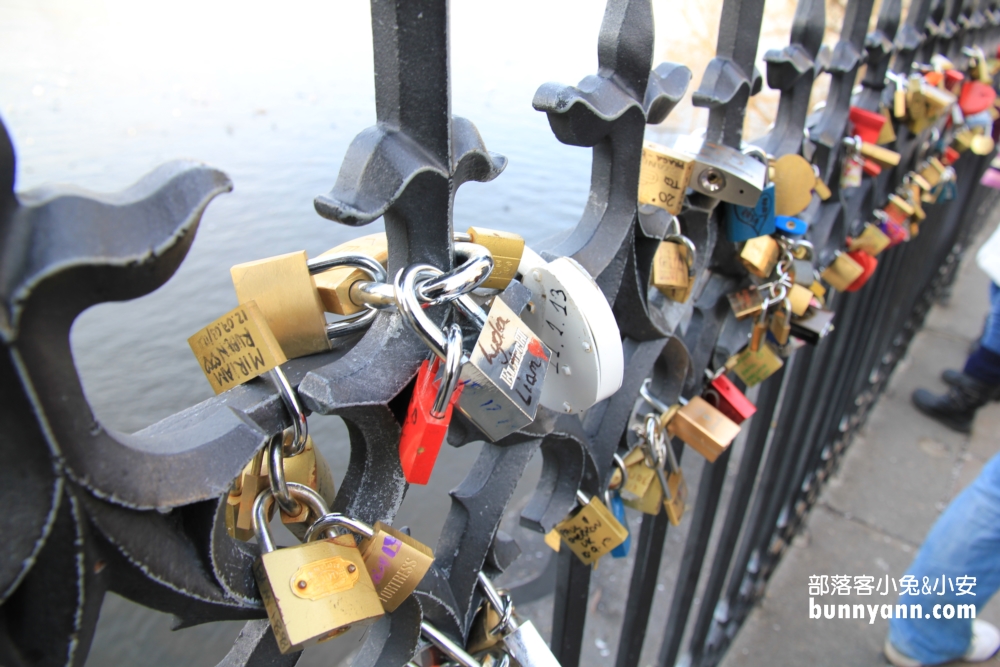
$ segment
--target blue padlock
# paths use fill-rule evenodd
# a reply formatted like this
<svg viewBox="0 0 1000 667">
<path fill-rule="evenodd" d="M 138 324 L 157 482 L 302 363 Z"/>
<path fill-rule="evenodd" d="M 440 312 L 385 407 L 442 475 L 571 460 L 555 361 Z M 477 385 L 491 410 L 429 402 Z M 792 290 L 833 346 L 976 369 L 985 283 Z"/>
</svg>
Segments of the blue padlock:
<svg viewBox="0 0 1000 667">
<path fill-rule="evenodd" d="M 776 229 L 786 235 L 795 236 L 803 236 L 808 230 L 808 223 L 796 217 L 790 216 L 775 216 L 775 225 Z"/>
<path fill-rule="evenodd" d="M 731 204 L 726 204 L 726 220 L 727 236 L 731 242 L 741 242 L 753 238 L 772 234 L 775 230 L 775 187 L 773 183 L 764 187 L 755 207 L 750 207 Z"/>
<path fill-rule="evenodd" d="M 624 504 L 618 491 L 617 490 L 610 493 L 610 508 L 615 517 L 621 525 L 628 529 L 628 523 Z M 612 558 L 623 558 L 627 556 L 630 550 L 631 538 L 630 533 L 625 541 L 611 551 Z"/>
</svg>

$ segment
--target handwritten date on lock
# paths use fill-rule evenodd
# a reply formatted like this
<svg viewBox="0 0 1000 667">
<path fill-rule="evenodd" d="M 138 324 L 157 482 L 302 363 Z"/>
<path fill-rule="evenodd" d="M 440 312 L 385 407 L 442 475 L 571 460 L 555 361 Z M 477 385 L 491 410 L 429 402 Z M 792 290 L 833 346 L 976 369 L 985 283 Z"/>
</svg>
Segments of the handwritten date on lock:
<svg viewBox="0 0 1000 667">
<path fill-rule="evenodd" d="M 250 301 L 224 315 L 188 339 L 189 344 L 213 390 L 218 394 L 258 376 L 285 362 L 286 358 L 255 303 Z"/>
</svg>

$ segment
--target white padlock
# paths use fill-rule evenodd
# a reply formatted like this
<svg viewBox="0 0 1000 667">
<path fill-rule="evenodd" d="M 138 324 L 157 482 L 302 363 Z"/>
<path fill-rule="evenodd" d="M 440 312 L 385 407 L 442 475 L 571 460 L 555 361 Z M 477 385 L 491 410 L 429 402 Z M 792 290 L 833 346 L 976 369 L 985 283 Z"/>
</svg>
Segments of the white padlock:
<svg viewBox="0 0 1000 667">
<path fill-rule="evenodd" d="M 624 364 L 621 336 L 610 305 L 592 277 L 579 263 L 566 256 L 547 262 L 531 249 L 525 246 L 518 270 L 522 277 L 522 282 L 534 296 L 521 315 L 522 319 L 551 350 L 550 365 L 540 399 L 541 406 L 560 412 L 576 415 L 615 393 L 622 384 Z"/>
</svg>

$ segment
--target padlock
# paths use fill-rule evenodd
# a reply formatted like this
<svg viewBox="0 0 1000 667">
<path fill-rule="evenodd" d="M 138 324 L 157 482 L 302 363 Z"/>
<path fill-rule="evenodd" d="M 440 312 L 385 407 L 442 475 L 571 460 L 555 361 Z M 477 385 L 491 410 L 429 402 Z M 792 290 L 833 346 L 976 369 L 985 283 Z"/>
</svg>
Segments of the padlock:
<svg viewBox="0 0 1000 667">
<path fill-rule="evenodd" d="M 860 148 L 861 140 L 853 137 L 846 137 L 843 139 L 844 151 L 841 168 L 840 189 L 850 189 L 860 187 L 864 171 L 865 161 L 863 157 L 860 153 Z"/>
<path fill-rule="evenodd" d="M 763 341 L 765 340 L 769 325 L 770 315 L 769 310 L 771 303 L 770 299 L 765 296 L 761 309 L 756 317 L 752 328 L 749 346 L 752 351 L 758 351 Z"/>
<path fill-rule="evenodd" d="M 775 188 L 774 212 L 778 216 L 795 216 L 802 212 L 810 204 L 817 179 L 811 164 L 804 158 L 797 154 L 787 154 L 771 162 L 772 173 L 771 180 Z"/>
<path fill-rule="evenodd" d="M 756 412 L 756 408 L 726 375 L 722 373 L 715 376 L 704 390 L 702 397 L 710 404 L 739 426 Z"/>
<path fill-rule="evenodd" d="M 801 318 L 795 318 L 792 322 L 792 335 L 811 345 L 816 345 L 823 338 L 834 330 L 833 320 L 834 312 L 826 310 L 817 309 Z"/>
<path fill-rule="evenodd" d="M 624 504 L 645 514 L 658 515 L 663 509 L 663 497 L 662 486 L 657 480 L 657 472 L 651 463 L 646 461 L 646 454 L 641 447 L 635 447 L 624 457 L 623 461 L 628 472 L 628 483 L 621 488 L 621 496 Z"/>
<path fill-rule="evenodd" d="M 798 283 L 794 283 L 788 290 L 788 298 L 791 304 L 792 312 L 794 316 L 800 316 L 804 315 L 812 304 L 815 295 L 806 287 Z"/>
<path fill-rule="evenodd" d="M 615 517 L 607 507 L 595 496 L 588 499 L 582 492 L 577 491 L 577 499 L 580 506 L 571 512 L 569 516 L 560 522 L 555 527 L 563 541 L 584 564 L 595 564 L 600 558 L 625 541 L 628 536 L 628 531 Z"/>
<path fill-rule="evenodd" d="M 881 114 L 863 109 L 852 105 L 849 109 L 849 119 L 853 126 L 854 130 L 853 134 L 860 137 L 862 142 L 871 143 L 876 143 L 882 128 L 885 122 L 884 118 Z"/>
<path fill-rule="evenodd" d="M 685 510 L 688 494 L 687 485 L 673 449 L 667 438 L 663 424 L 668 423 L 681 408 L 680 404 L 668 407 L 651 395 L 649 387 L 651 380 L 645 379 L 639 394 L 656 409 L 645 416 L 644 426 L 640 434 L 640 443 L 637 449 L 643 452 L 643 464 L 655 472 L 657 483 L 650 486 L 656 489 L 655 497 L 659 498 L 671 524 L 676 526 L 680 523 Z M 659 506 L 655 510 L 640 508 L 647 513 L 659 514 Z M 648 490 L 643 503 L 653 494 Z"/>
<path fill-rule="evenodd" d="M 682 211 L 686 190 L 691 179 L 695 164 L 694 159 L 690 156 L 662 145 L 644 140 L 639 179 L 638 198 L 639 204 L 651 204 L 664 209 L 675 216 Z"/>
<path fill-rule="evenodd" d="M 405 421 L 402 428 L 399 446 L 400 463 L 407 482 L 413 484 L 428 484 L 442 443 L 451 420 L 453 409 L 462 389 L 459 380 L 463 352 L 461 327 L 453 323 L 449 329 L 446 346 L 447 356 L 440 379 L 435 379 L 441 364 L 439 358 L 435 357 L 433 364 L 423 361 L 418 371 L 416 383 L 409 404 Z"/>
<path fill-rule="evenodd" d="M 253 300 L 260 310 L 287 358 L 291 359 L 331 349 L 330 336 L 341 328 L 336 325 L 327 325 L 323 304 L 311 275 L 319 269 L 316 264 L 308 262 L 304 250 L 237 265 L 230 270 L 237 297 L 241 304 Z M 386 282 L 385 268 L 365 255 L 343 256 L 340 266 L 348 266 L 365 271 L 373 282 Z M 365 314 L 372 320 L 376 311 L 367 307 Z M 329 263 L 330 259 L 325 257 L 324 262 Z"/>
<path fill-rule="evenodd" d="M 505 592 L 498 591 L 486 575 L 481 570 L 478 574 L 478 582 L 485 598 L 483 609 L 492 608 L 493 614 L 488 617 L 498 619 L 497 623 L 485 628 L 485 641 L 480 640 L 477 644 L 487 644 L 489 649 L 497 645 L 510 659 L 513 667 L 560 667 L 559 663 L 531 621 L 520 619 L 515 612 L 510 594 Z M 473 648 L 475 644 L 470 643 L 470 651 L 477 652 Z M 487 666 L 484 660 L 483 667 Z"/>
<path fill-rule="evenodd" d="M 621 525 L 628 529 L 627 517 L 624 503 L 621 496 L 621 490 L 628 481 L 628 475 L 626 466 L 622 458 L 616 453 L 613 458 L 615 469 L 608 487 L 605 491 L 605 503 L 612 512 Z M 631 537 L 630 533 L 623 543 L 614 548 L 611 552 L 612 557 L 617 559 L 627 557 L 631 544 Z"/>
<path fill-rule="evenodd" d="M 756 315 L 763 307 L 764 299 L 759 290 L 757 290 L 755 286 L 727 295 L 727 298 L 734 313 L 737 319 L 743 319 L 750 316 Z"/>
<path fill-rule="evenodd" d="M 837 251 L 835 258 L 826 269 L 821 272 L 822 279 L 839 291 L 844 292 L 856 280 L 864 273 L 864 268 L 857 263 L 854 259 L 847 254 Z"/>
<path fill-rule="evenodd" d="M 815 181 L 813 187 L 814 192 L 819 196 L 822 201 L 826 201 L 832 196 L 832 192 L 827 185 L 822 177 L 819 167 L 816 165 L 812 165 L 813 172 L 815 177 Z"/>
<path fill-rule="evenodd" d="M 380 601 L 386 612 L 393 612 L 415 590 L 433 563 L 434 555 L 430 547 L 380 521 L 372 526 L 338 513 L 326 513 L 311 526 L 306 534 L 306 541 L 311 542 L 334 528 L 344 529 L 361 537 L 359 547 L 364 564 L 374 586 Z"/>
<path fill-rule="evenodd" d="M 652 284 L 669 299 L 681 303 L 686 302 L 691 294 L 695 279 L 695 268 L 696 248 L 693 242 L 681 233 L 678 219 L 674 216 L 672 222 L 675 231 L 669 231 L 661 242 L 654 256 L 652 275 Z"/>
<path fill-rule="evenodd" d="M 849 245 L 849 250 L 854 251 L 863 250 L 871 256 L 876 256 L 890 246 L 891 240 L 877 225 L 870 223 L 866 223 L 862 233 L 853 239 Z"/>
<path fill-rule="evenodd" d="M 726 204 L 726 235 L 729 240 L 736 243 L 757 237 L 772 234 L 775 230 L 775 186 L 772 182 L 764 187 L 759 198 L 754 206 L 743 206 L 735 204 Z"/>
<path fill-rule="evenodd" d="M 991 136 L 976 134 L 973 138 L 970 147 L 971 152 L 976 155 L 982 156 L 989 155 L 995 150 L 995 142 Z"/>
<path fill-rule="evenodd" d="M 740 431 L 740 427 L 701 397 L 695 396 L 685 403 L 681 398 L 681 407 L 672 415 L 668 414 L 661 417 L 661 425 L 670 436 L 679 438 L 706 458 L 710 463 L 714 462 L 721 453 L 727 449 Z"/>
<path fill-rule="evenodd" d="M 432 656 L 430 664 L 434 667 L 441 665 L 468 667 L 510 667 L 509 663 L 498 663 L 493 660 L 492 656 L 488 656 L 481 662 L 456 643 L 445 633 L 424 618 L 420 623 L 420 634 L 425 639 L 449 660 L 442 662 L 440 656 L 436 655 Z M 413 659 L 404 667 L 422 667 L 425 663 L 417 664 Z"/>
<path fill-rule="evenodd" d="M 958 101 L 959 106 L 966 117 L 974 115 L 985 111 L 992 107 L 997 96 L 995 91 L 991 85 L 977 81 L 969 81 L 964 84 Z"/>
<path fill-rule="evenodd" d="M 615 393 L 621 385 L 624 369 L 622 338 L 610 305 L 588 272 L 572 258 L 562 256 L 548 263 L 529 248 L 525 248 L 519 270 L 523 284 L 532 292 L 532 297 L 520 318 L 551 351 L 544 385 L 541 389 L 540 405 L 561 413 L 578 414 Z"/>
<path fill-rule="evenodd" d="M 790 216 L 782 216 L 780 215 L 775 217 L 775 225 L 776 231 L 783 235 L 788 236 L 796 237 L 805 235 L 808 230 L 808 223 L 798 218 Z"/>
<path fill-rule="evenodd" d="M 471 355 L 463 361 L 459 381 L 463 390 L 456 406 L 490 439 L 495 441 L 532 422 L 535 418 L 551 352 L 524 322 L 498 296 L 494 297 L 488 315 L 464 293 L 455 300 L 461 310 L 481 331 Z M 415 264 L 401 271 L 394 280 L 397 306 L 404 320 L 428 345 L 440 359 L 447 361 L 447 342 L 441 329 L 426 315 L 417 297 L 418 281 L 443 275 L 441 271 L 429 265 Z"/>
<path fill-rule="evenodd" d="M 770 236 L 761 236 L 747 240 L 740 254 L 740 259 L 747 271 L 756 276 L 765 279 L 772 273 L 779 259 L 780 248 L 776 240 Z"/>
<path fill-rule="evenodd" d="M 383 617 L 384 611 L 359 550 L 350 536 L 320 540 L 292 547 L 276 549 L 267 522 L 268 505 L 273 501 L 270 489 L 265 489 L 255 500 L 253 515 L 254 530 L 262 553 L 253 565 L 254 575 L 280 651 L 287 654 L 339 635 L 352 628 L 364 627 Z M 307 487 L 290 483 L 288 490 L 294 498 L 320 517 L 328 513 L 323 498 Z"/>
<path fill-rule="evenodd" d="M 659 476 L 661 488 L 665 491 L 663 503 L 669 522 L 675 526 L 680 525 L 684 513 L 686 509 L 688 496 L 688 488 L 674 451 L 673 446 L 668 442 L 664 442 L 662 449 L 665 453 L 664 462 L 664 470 L 667 486 L 663 487 L 663 475 Z"/>
<path fill-rule="evenodd" d="M 767 177 L 767 166 L 760 161 L 731 147 L 706 141 L 699 138 L 687 136 L 675 137 L 672 147 L 679 152 L 693 157 L 694 163 L 689 185 L 693 190 L 728 203 L 751 207 L 755 206 L 765 186 Z"/>
<path fill-rule="evenodd" d="M 915 213 L 913 206 L 907 201 L 895 194 L 888 195 L 888 202 L 883 210 L 890 220 L 899 224 L 906 224 L 911 216 Z"/>
<path fill-rule="evenodd" d="M 896 167 L 900 162 L 901 158 L 900 154 L 877 144 L 872 142 L 863 141 L 860 146 L 859 151 L 863 157 L 876 162 L 883 167 Z"/>
<path fill-rule="evenodd" d="M 253 504 L 258 494 L 269 486 L 267 475 L 263 473 L 262 469 L 266 446 L 257 452 L 251 461 L 234 481 L 233 487 L 227 498 L 225 521 L 228 535 L 233 538 L 242 541 L 249 541 L 254 535 L 252 519 Z"/>
<path fill-rule="evenodd" d="M 897 136 L 893 126 L 892 118 L 889 110 L 885 105 L 880 105 L 880 113 L 885 120 L 876 142 L 880 146 L 884 146 L 892 143 L 897 140 Z"/>
<path fill-rule="evenodd" d="M 793 314 L 790 300 L 786 297 L 781 302 L 781 307 L 774 314 L 771 319 L 770 328 L 770 332 L 778 344 L 782 346 L 787 345 L 791 329 L 791 321 Z"/>
<path fill-rule="evenodd" d="M 743 382 L 748 387 L 755 386 L 777 372 L 784 365 L 782 359 L 768 342 L 764 342 L 758 351 L 751 351 L 748 346 L 738 353 L 732 356 L 726 363 L 727 370 L 732 370 Z M 792 331 L 795 335 L 795 323 L 793 319 Z"/>
<path fill-rule="evenodd" d="M 857 250 L 846 253 L 861 267 L 863 271 L 844 291 L 849 292 L 855 292 L 865 285 L 872 275 L 877 267 L 878 260 L 874 257 L 862 250 Z"/>
</svg>

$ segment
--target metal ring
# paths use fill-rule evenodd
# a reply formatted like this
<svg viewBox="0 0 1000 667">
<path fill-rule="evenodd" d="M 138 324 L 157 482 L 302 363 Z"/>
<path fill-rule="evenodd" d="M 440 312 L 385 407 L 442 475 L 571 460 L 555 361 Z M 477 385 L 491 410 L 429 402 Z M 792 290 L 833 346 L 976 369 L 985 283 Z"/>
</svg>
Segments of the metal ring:
<svg viewBox="0 0 1000 667">
<path fill-rule="evenodd" d="M 286 481 L 283 463 L 284 458 L 283 433 L 272 438 L 268 446 L 269 466 L 269 481 L 270 489 L 282 512 L 289 515 L 297 515 L 301 510 L 301 506 L 291 495 Z"/>
<path fill-rule="evenodd" d="M 417 295 L 422 302 L 437 305 L 453 300 L 463 294 L 470 292 L 481 284 L 488 278 L 494 267 L 494 262 L 491 252 L 483 246 L 471 243 L 459 242 L 454 244 L 456 256 L 467 258 L 461 265 L 417 286 Z"/>
<path fill-rule="evenodd" d="M 486 575 L 481 570 L 477 576 L 478 583 L 480 584 L 490 605 L 500 614 L 501 618 L 498 624 L 488 631 L 488 634 L 494 635 L 504 631 L 508 626 L 511 619 L 513 607 L 511 596 L 507 593 L 501 595 Z"/>
<path fill-rule="evenodd" d="M 294 436 L 292 444 L 288 450 L 288 456 L 296 456 L 304 451 L 308 434 L 308 424 L 306 416 L 300 402 L 287 377 L 281 367 L 277 366 L 270 371 L 270 377 L 277 387 L 285 407 L 291 418 Z"/>
<path fill-rule="evenodd" d="M 265 488 L 257 496 L 252 507 L 251 518 L 252 526 L 261 548 L 262 553 L 273 552 L 276 548 L 270 532 L 268 521 L 268 503 L 274 499 L 271 489 Z M 287 488 L 288 492 L 299 501 L 304 503 L 320 517 L 329 513 L 326 503 L 320 494 L 307 486 L 296 483 L 288 483 Z"/>
<path fill-rule="evenodd" d="M 366 304 L 366 308 L 352 318 L 326 324 L 326 334 L 329 339 L 346 336 L 361 331 L 368 329 L 378 314 L 378 310 Z"/>
<path fill-rule="evenodd" d="M 441 275 L 442 271 L 428 264 L 414 264 L 398 271 L 394 281 L 394 290 L 397 307 L 404 321 L 431 349 L 442 361 L 447 361 L 447 341 L 439 326 L 432 322 L 424 312 L 416 293 L 418 280 L 427 276 L 435 277 Z"/>
<path fill-rule="evenodd" d="M 439 419 L 444 417 L 449 403 L 457 387 L 462 366 L 463 351 L 462 346 L 462 330 L 458 324 L 453 323 L 450 327 L 447 338 L 447 353 L 440 385 L 430 413 L 433 418 Z"/>
<path fill-rule="evenodd" d="M 372 527 L 360 521 L 351 518 L 339 513 L 333 513 L 327 512 L 319 517 L 306 531 L 304 542 L 310 542 L 319 539 L 322 534 L 333 528 L 343 528 L 360 535 L 365 538 L 370 538 L 374 537 L 374 531 Z"/>
</svg>

